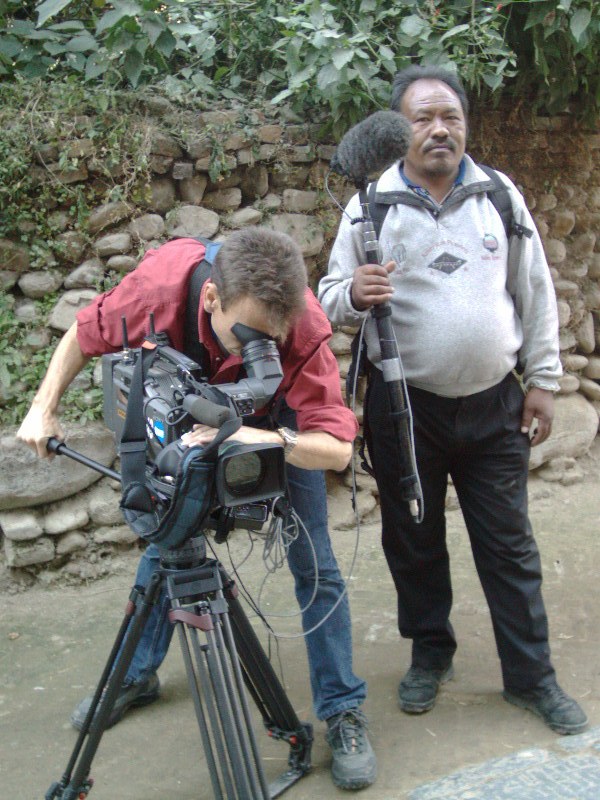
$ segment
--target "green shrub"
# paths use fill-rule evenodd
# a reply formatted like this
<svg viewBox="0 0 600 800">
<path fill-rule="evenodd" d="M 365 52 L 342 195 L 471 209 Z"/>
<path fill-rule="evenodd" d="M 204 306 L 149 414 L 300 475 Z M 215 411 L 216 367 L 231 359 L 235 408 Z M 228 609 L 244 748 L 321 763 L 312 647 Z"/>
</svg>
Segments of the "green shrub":
<svg viewBox="0 0 600 800">
<path fill-rule="evenodd" d="M 286 101 L 302 116 L 318 111 L 336 133 L 388 101 L 390 78 L 397 69 L 414 62 L 452 64 L 473 93 L 518 92 L 537 108 L 555 113 L 575 101 L 594 116 L 600 108 L 600 80 L 595 60 L 600 42 L 600 4 L 594 0 L 508 0 L 496 3 L 471 0 L 270 0 L 122 0 L 107 4 L 100 0 L 45 0 L 37 3 L 18 0 L 0 0 L 0 74 L 4 79 L 75 76 L 78 81 L 114 87 L 153 85 L 180 103 L 209 106 L 218 99 L 270 99 L 276 103 Z"/>
</svg>

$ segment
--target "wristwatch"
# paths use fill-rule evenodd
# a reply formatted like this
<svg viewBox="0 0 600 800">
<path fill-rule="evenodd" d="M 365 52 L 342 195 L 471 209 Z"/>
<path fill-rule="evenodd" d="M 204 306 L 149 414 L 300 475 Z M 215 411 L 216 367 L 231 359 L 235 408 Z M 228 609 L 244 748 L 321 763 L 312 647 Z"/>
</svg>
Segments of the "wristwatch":
<svg viewBox="0 0 600 800">
<path fill-rule="evenodd" d="M 277 427 L 277 432 L 283 440 L 284 446 L 284 455 L 286 458 L 290 454 L 297 444 L 298 440 L 298 433 L 295 431 L 287 427 Z"/>
</svg>

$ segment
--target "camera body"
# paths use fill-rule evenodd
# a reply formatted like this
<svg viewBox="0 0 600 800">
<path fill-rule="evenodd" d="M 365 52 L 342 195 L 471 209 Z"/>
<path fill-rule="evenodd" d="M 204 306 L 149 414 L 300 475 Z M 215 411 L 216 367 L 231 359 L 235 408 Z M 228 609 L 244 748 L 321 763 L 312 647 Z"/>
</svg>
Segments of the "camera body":
<svg viewBox="0 0 600 800">
<path fill-rule="evenodd" d="M 155 460 L 164 448 L 177 440 L 192 427 L 195 420 L 190 413 L 183 410 L 183 401 L 188 395 L 201 396 L 208 387 L 198 364 L 166 344 L 157 343 L 155 357 L 145 377 L 143 388 L 143 413 L 145 418 L 149 460 Z M 135 350 L 126 349 L 120 353 L 102 356 L 103 413 L 105 425 L 114 432 L 117 441 L 121 441 L 131 389 L 135 365 L 139 356 Z"/>
<path fill-rule="evenodd" d="M 196 362 L 172 348 L 165 334 L 152 332 L 141 348 L 129 349 L 102 356 L 103 408 L 105 425 L 114 432 L 117 442 L 121 442 L 130 403 L 137 403 L 136 413 L 143 413 L 146 435 L 146 485 L 156 497 L 163 513 L 168 509 L 181 478 L 180 465 L 187 450 L 180 442 L 182 435 L 191 430 L 194 423 L 199 422 L 218 428 L 228 421 L 250 416 L 267 405 L 274 395 L 283 377 L 279 354 L 275 342 L 261 333 L 240 325 L 232 328 L 243 343 L 242 360 L 246 377 L 235 383 L 211 385 Z M 202 525 L 223 530 L 224 518 L 229 529 L 237 526 L 259 530 L 268 518 L 272 502 L 286 494 L 285 463 L 282 446 L 271 444 L 240 444 L 233 436 L 219 446 L 210 483 L 211 489 L 210 513 Z M 142 369 L 141 392 L 135 389 L 135 370 Z M 143 351 L 152 350 L 144 368 L 139 364 Z"/>
</svg>

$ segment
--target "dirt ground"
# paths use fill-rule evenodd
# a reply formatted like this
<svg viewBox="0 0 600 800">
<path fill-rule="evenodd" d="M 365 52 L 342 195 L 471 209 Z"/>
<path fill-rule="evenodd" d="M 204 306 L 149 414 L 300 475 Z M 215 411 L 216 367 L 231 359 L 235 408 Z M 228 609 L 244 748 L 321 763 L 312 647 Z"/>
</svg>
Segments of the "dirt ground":
<svg viewBox="0 0 600 800">
<path fill-rule="evenodd" d="M 397 634 L 393 588 L 379 544 L 379 527 L 372 524 L 361 529 L 358 563 L 349 583 L 355 643 L 355 670 L 369 681 L 369 696 L 365 707 L 379 764 L 377 784 L 359 794 L 365 800 L 402 800 L 415 788 L 466 767 L 529 748 L 552 747 L 558 737 L 533 716 L 502 701 L 500 672 L 487 609 L 474 568 L 459 510 L 447 515 L 455 597 L 452 619 L 459 639 L 455 679 L 444 687 L 434 711 L 416 718 L 400 713 L 396 699 L 397 684 L 409 661 L 409 646 Z M 115 563 L 116 575 L 80 588 L 50 589 L 35 588 L 16 595 L 0 594 L 0 796 L 17 800 L 39 800 L 63 772 L 76 738 L 68 717 L 78 700 L 95 687 L 121 619 L 137 560 L 131 553 Z M 599 598 L 600 443 L 598 439 L 589 455 L 579 461 L 585 480 L 570 486 L 544 482 L 534 476 L 530 482 L 530 508 L 544 567 L 544 594 L 550 623 L 553 660 L 562 686 L 584 705 L 593 727 L 600 724 Z M 92 768 L 95 784 L 89 796 L 95 800 L 209 800 L 212 795 L 179 647 L 175 641 L 161 670 L 162 699 L 148 708 L 135 710 L 104 736 Z M 286 688 L 299 717 L 316 723 L 312 772 L 284 795 L 291 800 L 348 796 L 332 786 L 323 727 L 312 714 L 304 648 L 301 638 L 280 639 L 275 664 L 282 669 Z M 285 568 L 267 581 L 260 605 L 268 612 L 296 611 L 290 578 Z M 266 739 L 257 720 L 258 737 L 269 780 L 285 769 L 287 746 Z M 256 597 L 265 573 L 258 542 L 239 573 Z M 357 533 L 337 530 L 332 537 L 343 569 L 349 569 Z M 275 629 L 289 636 L 299 633 L 298 617 L 272 620 Z M 236 561 L 241 560 L 247 545 L 242 533 L 231 545 Z M 227 550 L 221 545 L 217 554 L 228 568 Z M 259 623 L 255 623 L 261 639 L 267 640 Z"/>
</svg>

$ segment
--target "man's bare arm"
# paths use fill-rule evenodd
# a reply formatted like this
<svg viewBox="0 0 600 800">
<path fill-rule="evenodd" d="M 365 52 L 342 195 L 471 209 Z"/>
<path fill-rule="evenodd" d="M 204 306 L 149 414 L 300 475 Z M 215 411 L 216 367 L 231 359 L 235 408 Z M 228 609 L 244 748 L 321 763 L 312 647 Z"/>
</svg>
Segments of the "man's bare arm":
<svg viewBox="0 0 600 800">
<path fill-rule="evenodd" d="M 48 456 L 46 445 L 48 439 L 52 436 L 62 439 L 64 434 L 57 415 L 57 411 L 61 398 L 73 380 L 89 360 L 81 351 L 77 338 L 77 323 L 75 322 L 62 338 L 53 355 L 45 376 L 35 396 L 31 406 L 17 433 L 17 437 L 33 449 L 43 458 Z"/>
<path fill-rule="evenodd" d="M 352 454 L 352 444 L 338 439 L 330 434 L 323 431 L 309 431 L 298 433 L 298 442 L 286 459 L 291 464 L 306 469 L 313 469 L 343 471 L 349 462 Z M 278 431 L 271 431 L 243 425 L 236 433 L 232 435 L 231 439 L 247 444 L 267 443 L 282 444 L 282 439 Z M 193 430 L 182 437 L 182 441 L 189 446 L 200 444 L 208 444 L 217 433 L 217 429 L 204 425 L 196 425 Z"/>
</svg>

